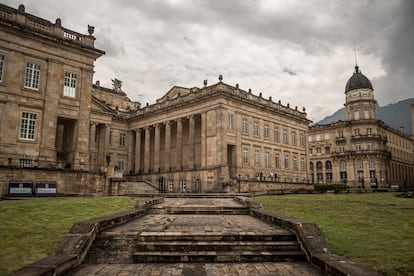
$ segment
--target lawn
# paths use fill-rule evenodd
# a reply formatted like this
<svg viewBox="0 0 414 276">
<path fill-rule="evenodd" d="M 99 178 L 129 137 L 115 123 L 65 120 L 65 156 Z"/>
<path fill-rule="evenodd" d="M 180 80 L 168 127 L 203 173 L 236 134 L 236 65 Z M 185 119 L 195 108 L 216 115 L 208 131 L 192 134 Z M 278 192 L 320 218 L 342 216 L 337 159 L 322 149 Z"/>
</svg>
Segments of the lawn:
<svg viewBox="0 0 414 276">
<path fill-rule="evenodd" d="M 4 275 L 9 273 L 28 264 L 32 263 L 53 253 L 56 248 L 73 224 L 75 222 L 98 217 L 119 212 L 133 208 L 138 199 L 125 197 L 86 198 L 76 197 L 41 198 L 22 200 L 0 200 L 0 275 Z"/>
<path fill-rule="evenodd" d="M 265 209 L 275 213 L 297 218 L 316 223 L 324 233 L 329 242 L 329 248 L 331 252 L 346 256 L 352 260 L 366 265 L 386 275 L 414 275 L 414 199 L 398 197 L 396 193 L 373 193 L 369 194 L 329 194 L 307 195 L 265 196 L 256 197 L 263 205 Z"/>
</svg>

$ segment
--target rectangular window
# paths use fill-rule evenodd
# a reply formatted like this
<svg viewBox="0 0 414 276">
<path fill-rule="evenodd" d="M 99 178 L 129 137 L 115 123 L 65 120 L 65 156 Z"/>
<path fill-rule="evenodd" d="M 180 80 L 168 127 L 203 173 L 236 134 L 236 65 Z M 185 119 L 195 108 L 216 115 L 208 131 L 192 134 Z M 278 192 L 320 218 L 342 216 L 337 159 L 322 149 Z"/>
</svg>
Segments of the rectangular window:
<svg viewBox="0 0 414 276">
<path fill-rule="evenodd" d="M 264 126 L 264 139 L 268 140 L 270 135 L 269 130 L 269 126 L 270 125 L 266 124 Z"/>
<path fill-rule="evenodd" d="M 234 131 L 234 115 L 232 114 L 228 114 L 228 131 Z"/>
<path fill-rule="evenodd" d="M 279 128 L 277 127 L 275 127 L 274 130 L 274 140 L 277 142 L 281 141 L 280 140 L 279 132 Z"/>
<path fill-rule="evenodd" d="M 301 158 L 301 169 L 302 171 L 306 171 L 306 165 L 305 158 L 303 155 Z"/>
<path fill-rule="evenodd" d="M 259 123 L 256 121 L 253 126 L 254 128 L 253 132 L 254 136 L 258 137 L 259 135 Z"/>
<path fill-rule="evenodd" d="M 109 145 L 112 145 L 112 139 L 113 133 L 111 130 L 109 133 Z"/>
<path fill-rule="evenodd" d="M 359 136 L 360 134 L 360 133 L 359 129 L 354 129 L 355 136 Z"/>
<path fill-rule="evenodd" d="M 265 155 L 265 167 L 270 168 L 271 166 L 270 152 L 266 152 Z"/>
<path fill-rule="evenodd" d="M 242 130 L 243 134 L 248 134 L 248 120 L 247 118 L 243 118 L 242 123 Z"/>
<path fill-rule="evenodd" d="M 360 144 L 356 144 L 355 147 L 356 151 L 361 151 L 361 145 Z"/>
<path fill-rule="evenodd" d="M 309 155 L 312 155 L 313 153 L 313 149 L 311 148 L 309 148 Z"/>
<path fill-rule="evenodd" d="M 339 148 L 340 153 L 344 153 L 345 152 L 344 147 L 343 145 L 340 145 Z"/>
<path fill-rule="evenodd" d="M 275 158 L 275 164 L 276 168 L 280 168 L 281 167 L 280 160 L 280 154 L 278 153 L 276 153 Z"/>
<path fill-rule="evenodd" d="M 373 144 L 372 143 L 368 143 L 367 146 L 367 148 L 369 151 L 373 150 Z"/>
<path fill-rule="evenodd" d="M 40 64 L 30 63 L 32 62 L 27 62 L 26 67 L 25 79 L 24 86 L 26 88 L 37 90 L 39 90 L 40 84 Z"/>
<path fill-rule="evenodd" d="M 120 133 L 120 137 L 119 144 L 121 146 L 125 146 L 126 136 L 126 134 L 124 133 Z"/>
<path fill-rule="evenodd" d="M 300 133 L 300 146 L 303 147 L 305 146 L 305 141 L 304 134 L 302 133 Z"/>
<path fill-rule="evenodd" d="M 256 149 L 255 152 L 255 164 L 256 166 L 260 166 L 261 165 L 260 162 L 261 164 L 260 160 L 261 162 L 260 158 L 261 160 L 260 156 L 261 158 L 260 154 L 260 150 L 258 149 Z"/>
<path fill-rule="evenodd" d="M 5 56 L 1 54 L 0 55 L 0 82 L 3 82 L 3 78 L 4 64 Z"/>
<path fill-rule="evenodd" d="M 289 154 L 285 154 L 285 160 L 284 165 L 285 169 L 289 169 Z"/>
<path fill-rule="evenodd" d="M 292 145 L 296 145 L 297 144 L 296 131 L 292 131 Z"/>
<path fill-rule="evenodd" d="M 288 130 L 287 129 L 283 129 L 283 143 L 288 144 Z"/>
<path fill-rule="evenodd" d="M 293 168 L 294 170 L 298 170 L 298 167 L 297 156 L 293 156 Z"/>
<path fill-rule="evenodd" d="M 316 148 L 316 153 L 319 154 L 321 154 L 321 148 L 319 147 Z"/>
<path fill-rule="evenodd" d="M 367 128 L 367 135 L 372 135 L 372 128 Z"/>
<path fill-rule="evenodd" d="M 344 138 L 344 136 L 343 131 L 339 131 L 338 134 L 339 138 Z"/>
<path fill-rule="evenodd" d="M 63 95 L 69 97 L 75 98 L 76 96 L 77 75 L 76 73 L 69 72 L 65 72 L 64 85 Z"/>
<path fill-rule="evenodd" d="M 330 147 L 325 147 L 325 154 L 330 154 Z"/>
<path fill-rule="evenodd" d="M 20 167 L 24 168 L 25 167 L 32 167 L 32 160 L 30 159 L 20 159 Z"/>
<path fill-rule="evenodd" d="M 35 139 L 35 128 L 37 115 L 32 113 L 24 112 L 22 114 L 21 120 L 20 135 L 20 139 L 34 141 Z"/>
<path fill-rule="evenodd" d="M 245 165 L 249 165 L 249 149 L 246 147 L 244 147 L 243 150 L 243 164 Z"/>
<path fill-rule="evenodd" d="M 123 171 L 124 169 L 124 161 L 123 160 L 119 160 L 118 165 L 118 169 L 119 171 Z"/>
</svg>

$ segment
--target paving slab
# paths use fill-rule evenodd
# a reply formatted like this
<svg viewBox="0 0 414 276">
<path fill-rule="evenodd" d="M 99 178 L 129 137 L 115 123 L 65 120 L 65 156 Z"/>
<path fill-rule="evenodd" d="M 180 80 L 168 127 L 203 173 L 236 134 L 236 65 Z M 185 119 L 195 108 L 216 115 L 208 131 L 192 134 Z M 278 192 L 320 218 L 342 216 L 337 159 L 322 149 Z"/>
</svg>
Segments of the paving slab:
<svg viewBox="0 0 414 276">
<path fill-rule="evenodd" d="M 168 264 L 164 263 L 130 264 L 104 264 L 82 265 L 74 271 L 69 274 L 75 276 L 94 275 L 111 276 L 116 275 L 120 276 L 123 275 L 127 276 L 158 275 L 197 276 L 214 276 L 218 275 L 222 276 L 235 275 L 290 275 L 290 276 L 323 275 L 320 271 L 316 269 L 308 263 L 300 262 L 281 262 L 273 263 L 267 262 L 265 263 L 182 263 Z"/>
</svg>

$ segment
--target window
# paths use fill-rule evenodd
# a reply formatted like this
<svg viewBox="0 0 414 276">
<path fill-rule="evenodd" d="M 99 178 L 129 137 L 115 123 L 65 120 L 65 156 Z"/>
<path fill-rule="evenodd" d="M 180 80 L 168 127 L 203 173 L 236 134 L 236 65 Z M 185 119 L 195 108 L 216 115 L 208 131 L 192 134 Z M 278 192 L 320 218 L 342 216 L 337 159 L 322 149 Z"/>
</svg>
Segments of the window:
<svg viewBox="0 0 414 276">
<path fill-rule="evenodd" d="M 367 135 L 372 135 L 372 128 L 367 128 Z"/>
<path fill-rule="evenodd" d="M 364 117 L 365 119 L 369 119 L 369 110 L 365 110 L 364 113 Z"/>
<path fill-rule="evenodd" d="M 123 171 L 124 169 L 124 161 L 123 160 L 119 160 L 118 165 L 118 169 L 119 171 Z"/>
<path fill-rule="evenodd" d="M 270 135 L 269 130 L 269 126 L 270 125 L 266 124 L 264 126 L 264 139 L 268 140 Z"/>
<path fill-rule="evenodd" d="M 339 131 L 338 134 L 339 138 L 344 138 L 344 136 L 343 131 Z"/>
<path fill-rule="evenodd" d="M 367 149 L 370 151 L 374 150 L 373 149 L 373 144 L 372 143 L 368 143 L 367 145 Z"/>
<path fill-rule="evenodd" d="M 20 132 L 20 139 L 25 140 L 29 140 L 34 141 L 35 139 L 35 131 L 36 119 L 37 115 L 32 113 L 24 112 L 22 114 Z"/>
<path fill-rule="evenodd" d="M 259 135 L 259 123 L 256 121 L 255 120 L 253 127 L 254 127 L 253 132 L 254 136 L 258 137 Z"/>
<path fill-rule="evenodd" d="M 228 114 L 228 131 L 234 131 L 234 115 L 232 114 Z"/>
<path fill-rule="evenodd" d="M 288 130 L 287 129 L 283 129 L 283 143 L 288 144 Z"/>
<path fill-rule="evenodd" d="M 112 145 L 112 139 L 113 133 L 111 130 L 109 133 L 109 145 Z"/>
<path fill-rule="evenodd" d="M 20 159 L 20 167 L 24 168 L 25 167 L 32 167 L 32 160 L 30 159 Z"/>
<path fill-rule="evenodd" d="M 0 82 L 3 82 L 3 78 L 4 64 L 5 56 L 1 54 L 0 55 Z"/>
<path fill-rule="evenodd" d="M 277 142 L 281 141 L 280 140 L 279 133 L 279 129 L 280 128 L 276 127 L 274 129 L 274 140 Z"/>
<path fill-rule="evenodd" d="M 249 149 L 246 147 L 244 147 L 243 150 L 243 164 L 245 165 L 249 165 Z"/>
<path fill-rule="evenodd" d="M 243 118 L 242 123 L 242 130 L 243 134 L 248 134 L 248 120 L 247 118 Z"/>
<path fill-rule="evenodd" d="M 303 147 L 305 146 L 305 141 L 304 134 L 302 133 L 300 133 L 300 146 Z"/>
<path fill-rule="evenodd" d="M 356 144 L 355 147 L 356 151 L 361 151 L 361 145 L 360 144 Z"/>
<path fill-rule="evenodd" d="M 359 111 L 354 111 L 354 120 L 359 120 L 360 119 L 360 115 Z"/>
<path fill-rule="evenodd" d="M 298 167 L 297 156 L 293 156 L 293 168 L 294 170 L 298 170 Z"/>
<path fill-rule="evenodd" d="M 270 153 L 271 152 L 266 152 L 265 155 L 265 167 L 269 168 L 270 166 L 271 168 Z"/>
<path fill-rule="evenodd" d="M 357 166 L 358 170 L 362 170 L 363 168 L 363 163 L 362 159 L 358 159 L 357 162 Z"/>
<path fill-rule="evenodd" d="M 319 147 L 316 148 L 316 153 L 319 154 L 321 154 L 321 148 Z"/>
<path fill-rule="evenodd" d="M 126 134 L 124 133 L 120 133 L 120 137 L 119 144 L 121 146 L 125 146 L 126 136 Z"/>
<path fill-rule="evenodd" d="M 340 163 L 340 171 L 346 171 L 346 161 L 345 160 L 341 160 Z"/>
<path fill-rule="evenodd" d="M 309 148 L 309 154 L 312 155 L 313 151 L 313 149 L 311 148 Z"/>
<path fill-rule="evenodd" d="M 301 158 L 301 169 L 302 171 L 306 171 L 306 165 L 305 158 L 303 155 Z"/>
<path fill-rule="evenodd" d="M 375 169 L 375 161 L 372 159 L 370 159 L 369 162 L 369 168 L 371 169 Z"/>
<path fill-rule="evenodd" d="M 330 154 L 330 147 L 325 147 L 325 154 Z"/>
<path fill-rule="evenodd" d="M 280 154 L 278 153 L 276 153 L 275 158 L 275 164 L 276 168 L 280 168 L 281 167 L 280 160 Z"/>
<path fill-rule="evenodd" d="M 355 136 L 359 136 L 360 134 L 360 133 L 359 129 L 354 129 L 354 132 Z"/>
<path fill-rule="evenodd" d="M 340 153 L 344 153 L 345 151 L 344 145 L 340 145 L 339 147 L 339 151 Z"/>
<path fill-rule="evenodd" d="M 326 170 L 331 170 L 332 169 L 332 165 L 331 161 L 327 161 L 326 160 L 325 165 Z"/>
<path fill-rule="evenodd" d="M 25 79 L 24 86 L 26 88 L 37 90 L 39 89 L 40 85 L 40 64 L 30 63 L 32 62 L 27 62 L 26 67 Z"/>
<path fill-rule="evenodd" d="M 284 163 L 285 169 L 288 169 L 289 167 L 289 154 L 285 154 L 285 162 Z"/>
<path fill-rule="evenodd" d="M 292 131 L 292 145 L 296 145 L 297 144 L 296 137 L 296 131 Z"/>
<path fill-rule="evenodd" d="M 260 156 L 261 158 L 260 154 L 260 150 L 258 149 L 256 149 L 255 152 L 255 164 L 256 166 L 260 166 L 260 160 L 261 162 L 260 158 L 261 160 Z"/>
<path fill-rule="evenodd" d="M 310 170 L 312 173 L 314 169 L 314 165 L 313 162 L 310 162 Z"/>
<path fill-rule="evenodd" d="M 77 78 L 77 74 L 75 73 L 69 72 L 65 72 L 64 85 L 63 95 L 69 97 L 75 98 L 76 96 L 76 90 Z"/>
</svg>

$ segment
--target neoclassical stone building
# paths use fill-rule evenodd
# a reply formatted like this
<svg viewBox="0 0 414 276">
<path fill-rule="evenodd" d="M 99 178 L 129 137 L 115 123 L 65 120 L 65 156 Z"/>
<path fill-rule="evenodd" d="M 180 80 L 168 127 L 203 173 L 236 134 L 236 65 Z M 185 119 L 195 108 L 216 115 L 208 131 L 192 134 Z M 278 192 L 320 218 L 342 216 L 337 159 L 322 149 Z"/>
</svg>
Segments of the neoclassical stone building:
<svg viewBox="0 0 414 276">
<path fill-rule="evenodd" d="M 94 47 L 93 27 L 88 27 L 88 36 L 63 28 L 60 18 L 54 23 L 27 13 L 23 4 L 16 9 L 0 4 L 0 130 L 0 194 L 7 194 L 9 182 L 56 183 L 59 194 L 110 194 L 112 181 L 121 179 L 150 184 L 166 192 L 211 192 L 238 191 L 241 182 L 260 180 L 289 183 L 304 183 L 308 182 L 306 148 L 308 122 L 305 111 L 267 99 L 223 82 L 221 76 L 218 83 L 200 88 L 174 87 L 154 104 L 141 107 L 139 103 L 130 101 L 121 88 L 121 82 L 115 78 L 111 89 L 92 84 L 94 61 L 105 53 Z"/>
<path fill-rule="evenodd" d="M 376 119 L 376 102 L 372 85 L 369 79 L 361 73 L 357 65 L 353 74 L 346 84 L 345 93 L 346 120 L 324 125 L 315 125 L 309 128 L 309 149 L 310 171 L 312 182 L 317 183 L 346 183 L 350 186 L 368 188 L 372 186 L 383 187 L 390 187 L 390 185 L 398 185 L 402 187 L 414 187 L 414 154 L 413 139 L 402 132 L 389 127 L 383 122 Z"/>
</svg>

